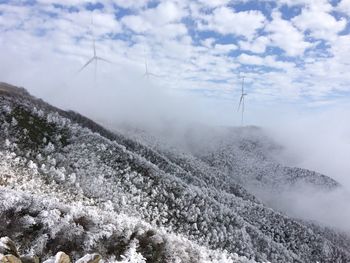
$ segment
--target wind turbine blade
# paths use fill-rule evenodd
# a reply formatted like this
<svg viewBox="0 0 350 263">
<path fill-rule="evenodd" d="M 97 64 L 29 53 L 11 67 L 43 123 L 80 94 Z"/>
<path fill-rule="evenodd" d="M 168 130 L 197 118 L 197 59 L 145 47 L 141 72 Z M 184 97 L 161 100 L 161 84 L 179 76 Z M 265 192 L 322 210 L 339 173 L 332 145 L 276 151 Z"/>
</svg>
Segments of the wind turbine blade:
<svg viewBox="0 0 350 263">
<path fill-rule="evenodd" d="M 160 78 L 163 76 L 151 73 L 148 73 L 149 76 L 158 77 L 156 78 Z"/>
<path fill-rule="evenodd" d="M 240 98 L 239 105 L 237 111 L 239 111 L 242 103 L 243 97 L 242 95 Z"/>
<path fill-rule="evenodd" d="M 101 57 L 96 57 L 97 60 L 99 60 L 112 64 L 112 62 L 108 60 Z"/>
<path fill-rule="evenodd" d="M 78 73 L 79 73 L 87 67 L 95 58 L 94 57 L 92 58 L 85 63 L 77 72 Z"/>
</svg>

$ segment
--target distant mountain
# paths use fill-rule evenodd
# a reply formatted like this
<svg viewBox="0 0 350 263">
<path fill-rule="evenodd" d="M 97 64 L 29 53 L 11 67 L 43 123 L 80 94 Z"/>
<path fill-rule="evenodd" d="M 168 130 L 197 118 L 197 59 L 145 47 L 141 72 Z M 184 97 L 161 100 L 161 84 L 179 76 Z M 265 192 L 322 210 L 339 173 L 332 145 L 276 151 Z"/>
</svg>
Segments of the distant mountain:
<svg viewBox="0 0 350 263">
<path fill-rule="evenodd" d="M 110 261 L 137 262 L 350 262 L 350 242 L 347 236 L 326 228 L 291 218 L 267 206 L 261 196 L 254 196 L 262 189 L 273 189 L 278 192 L 288 187 L 296 187 L 307 184 L 325 191 L 330 191 L 339 187 L 338 183 L 327 177 L 311 171 L 279 165 L 269 153 L 279 146 L 269 144 L 258 128 L 238 129 L 216 128 L 198 128 L 188 131 L 178 147 L 134 129 L 122 129 L 112 132 L 78 113 L 61 110 L 29 95 L 25 90 L 2 83 L 0 87 L 0 188 L 0 236 L 8 236 L 20 244 L 23 253 L 33 253 L 45 258 L 61 250 L 77 258 L 85 253 L 97 251 Z M 125 261 L 127 257 L 133 257 L 140 261 Z"/>
<path fill-rule="evenodd" d="M 137 140 L 146 144 L 156 150 L 169 157 L 182 155 L 186 158 L 195 158 L 197 162 L 200 161 L 226 174 L 225 178 L 250 188 L 274 190 L 278 193 L 290 189 L 301 187 L 309 187 L 324 191 L 333 190 L 341 186 L 339 183 L 328 177 L 312 171 L 295 167 L 287 167 L 280 164 L 276 158 L 283 151 L 282 147 L 275 143 L 271 138 L 267 136 L 261 128 L 252 126 L 243 128 L 229 127 L 213 127 L 202 125 L 194 125 L 183 128 L 179 131 L 172 132 L 168 130 L 154 131 L 149 132 L 124 126 L 121 131 Z M 149 135 L 153 133 L 157 134 L 157 137 Z"/>
</svg>

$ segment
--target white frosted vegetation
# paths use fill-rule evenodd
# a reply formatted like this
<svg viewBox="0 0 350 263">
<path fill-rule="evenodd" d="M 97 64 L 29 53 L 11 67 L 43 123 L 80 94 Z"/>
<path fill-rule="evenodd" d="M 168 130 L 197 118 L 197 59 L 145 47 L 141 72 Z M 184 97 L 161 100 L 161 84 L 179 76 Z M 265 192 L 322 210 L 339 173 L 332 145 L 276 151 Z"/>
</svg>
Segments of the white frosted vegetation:
<svg viewBox="0 0 350 263">
<path fill-rule="evenodd" d="M 0 152 L 0 177 L 1 193 L 0 214 L 5 214 L 9 211 L 33 210 L 36 216 L 28 215 L 18 218 L 20 231 L 31 228 L 36 225 L 41 224 L 45 230 L 42 234 L 31 236 L 34 240 L 22 247 L 23 252 L 40 255 L 45 254 L 50 239 L 78 239 L 82 241 L 81 246 L 77 251 L 72 253 L 76 258 L 82 255 L 82 251 L 88 251 L 92 249 L 103 253 L 106 245 L 105 240 L 117 236 L 125 240 L 126 244 L 130 242 L 120 260 L 110 255 L 108 261 L 138 263 L 145 262 L 145 258 L 137 250 L 139 240 L 130 238 L 133 234 L 142 235 L 148 231 L 154 231 L 155 244 L 161 244 L 166 243 L 167 262 L 237 262 L 254 262 L 243 257 L 223 251 L 210 249 L 196 244 L 182 236 L 170 232 L 164 228 L 156 228 L 140 218 L 133 217 L 115 210 L 112 203 L 107 200 L 101 200 L 87 196 L 76 180 L 80 178 L 80 183 L 88 171 L 81 169 L 87 164 L 92 177 L 96 177 L 94 181 L 84 182 L 91 185 L 96 192 L 110 190 L 111 200 L 118 202 L 123 206 L 127 207 L 133 203 L 141 201 L 139 190 L 131 186 L 130 193 L 124 193 L 115 185 L 108 184 L 104 177 L 115 175 L 115 171 L 111 169 L 100 169 L 98 164 L 91 166 L 91 162 L 84 154 L 91 154 L 94 159 L 97 152 L 106 150 L 106 146 L 102 143 L 96 145 L 96 153 L 89 150 L 88 142 L 82 144 L 68 152 L 70 158 L 76 158 L 77 173 L 68 173 L 64 167 L 58 165 L 65 157 L 60 154 L 54 156 L 55 146 L 50 142 L 42 149 L 42 153 L 33 156 L 33 151 L 23 157 L 15 153 L 19 151 L 18 146 L 6 139 L 4 143 L 4 150 Z M 76 222 L 79 218 L 86 218 L 91 225 L 88 231 Z M 126 167 L 119 172 L 123 173 L 126 179 L 134 177 L 135 172 L 129 172 L 131 167 Z M 52 116 L 48 115 L 47 119 L 56 124 L 62 122 L 56 115 Z M 83 129 L 84 136 L 91 136 L 91 132 Z M 131 206 L 124 210 L 132 210 Z M 111 245 L 116 241 L 112 238 Z M 79 127 L 73 125 L 73 130 Z M 16 235 L 21 232 L 11 234 Z M 3 126 L 7 126 L 4 122 Z"/>
<path fill-rule="evenodd" d="M 1 196 L 1 215 L 5 217 L 1 232 L 23 242 L 22 249 L 44 255 L 53 248 L 63 250 L 77 258 L 88 252 L 97 252 L 112 260 L 125 261 L 133 257 L 142 262 L 143 258 L 168 262 L 244 262 L 255 261 L 288 262 L 326 259 L 327 263 L 339 257 L 347 258 L 347 240 L 332 232 L 328 235 L 322 230 L 292 219 L 267 207 L 236 183 L 246 174 L 253 178 L 254 161 L 260 153 L 250 152 L 251 146 L 250 142 L 242 144 L 249 154 L 241 156 L 247 166 L 235 167 L 240 176 L 234 177 L 224 171 L 221 161 L 231 162 L 231 154 L 215 152 L 212 165 L 202 156 L 181 154 L 176 151 L 155 150 L 119 134 L 112 134 L 90 121 L 76 114 L 57 111 L 46 105 L 26 99 L 6 98 L 0 102 L 1 134 L 0 138 Z M 11 219 L 14 215 L 22 219 L 12 226 Z M 21 232 L 27 229 L 28 240 L 21 239 Z M 16 126 L 11 122 L 13 116 L 17 119 Z M 266 166 L 263 171 L 269 171 L 270 166 Z"/>
</svg>

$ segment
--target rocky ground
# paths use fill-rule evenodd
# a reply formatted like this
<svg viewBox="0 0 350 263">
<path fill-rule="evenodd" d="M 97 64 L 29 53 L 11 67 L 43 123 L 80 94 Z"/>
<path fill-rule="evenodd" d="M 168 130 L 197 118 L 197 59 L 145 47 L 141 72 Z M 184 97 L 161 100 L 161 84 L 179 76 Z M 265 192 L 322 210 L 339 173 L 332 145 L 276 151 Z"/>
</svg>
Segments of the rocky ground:
<svg viewBox="0 0 350 263">
<path fill-rule="evenodd" d="M 92 254 L 88 254 L 79 259 L 75 261 L 71 261 L 71 258 L 65 253 L 61 251 L 57 252 L 56 255 L 45 260 L 40 259 L 38 256 L 32 255 L 21 255 L 19 254 L 15 243 L 8 237 L 2 237 L 0 240 L 0 262 L 5 263 L 37 263 L 41 262 L 46 263 L 68 263 L 72 262 L 79 263 L 97 263 L 102 261 L 102 256 L 96 253 Z"/>
</svg>

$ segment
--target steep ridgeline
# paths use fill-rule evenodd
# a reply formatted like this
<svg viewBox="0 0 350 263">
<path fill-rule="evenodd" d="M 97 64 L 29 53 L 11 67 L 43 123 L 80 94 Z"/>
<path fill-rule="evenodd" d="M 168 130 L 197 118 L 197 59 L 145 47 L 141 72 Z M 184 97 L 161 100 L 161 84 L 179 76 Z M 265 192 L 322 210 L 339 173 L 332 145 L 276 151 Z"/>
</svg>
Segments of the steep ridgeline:
<svg viewBox="0 0 350 263">
<path fill-rule="evenodd" d="M 324 235 L 321 228 L 316 232 L 307 225 L 292 219 L 262 204 L 251 194 L 208 161 L 205 156 L 165 154 L 121 134 L 110 132 L 92 121 L 76 113 L 62 111 L 32 97 L 26 91 L 1 83 L 0 88 L 0 195 L 0 236 L 8 236 L 19 245 L 22 254 L 31 253 L 43 257 L 63 251 L 76 259 L 87 253 L 96 252 L 113 261 L 129 262 L 128 257 L 138 258 L 134 262 L 318 262 L 350 262 L 349 242 L 335 233 Z"/>
</svg>

